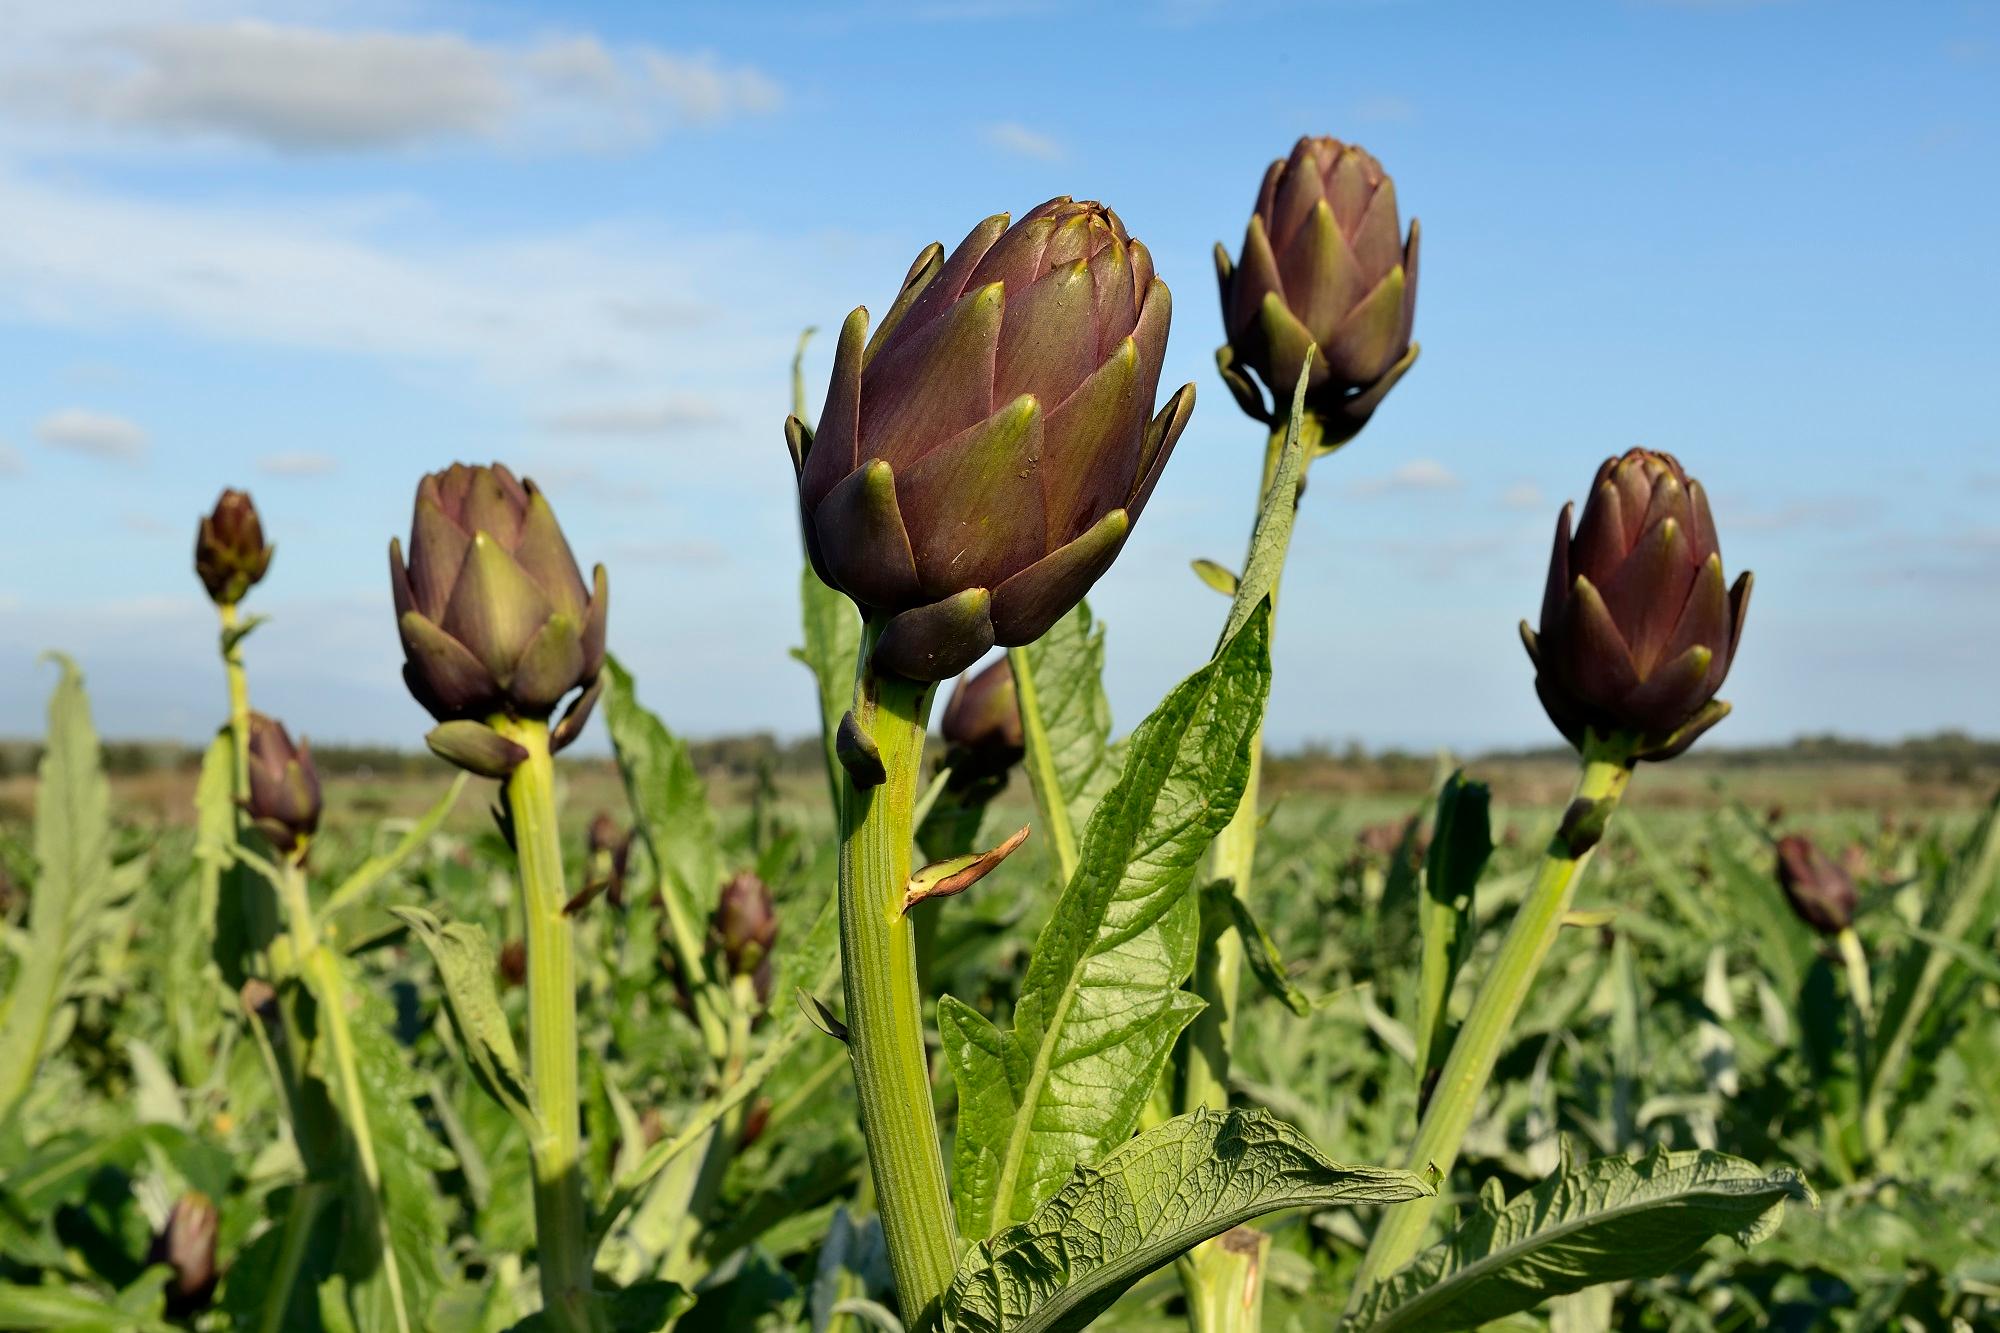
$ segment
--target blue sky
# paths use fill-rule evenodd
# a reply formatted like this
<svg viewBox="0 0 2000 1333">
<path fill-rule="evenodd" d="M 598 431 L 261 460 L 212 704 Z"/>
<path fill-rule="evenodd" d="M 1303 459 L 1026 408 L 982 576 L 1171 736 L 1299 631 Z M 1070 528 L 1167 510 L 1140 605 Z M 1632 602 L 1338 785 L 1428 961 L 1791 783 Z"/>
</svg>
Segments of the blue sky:
<svg viewBox="0 0 2000 1333">
<path fill-rule="evenodd" d="M 1536 609 L 1553 516 L 1605 455 L 1638 443 L 1675 450 L 1712 491 L 1730 570 L 1754 568 L 1758 586 L 1719 744 L 1830 730 L 1885 737 L 1949 726 L 2000 732 L 1991 665 L 2000 644 L 2000 267 L 1991 258 L 2000 185 L 2000 9 L 1991 4 L 1650 3 L 1058 4 L 499 5 L 306 1 L 250 9 L 203 0 L 6 2 L 0 68 L 0 735 L 38 730 L 51 646 L 82 659 L 108 734 L 201 736 L 221 708 L 211 618 L 187 564 L 194 520 L 225 483 L 251 487 L 280 551 L 252 606 L 274 618 L 250 643 L 257 701 L 315 737 L 415 744 L 426 721 L 402 691 L 384 561 L 420 473 L 456 459 L 503 459 L 543 481 L 581 558 L 611 566 L 612 642 L 673 726 L 693 734 L 811 726 L 811 691 L 783 649 L 796 641 L 794 512 L 780 428 L 796 331 L 888 300 L 916 249 L 1060 192 L 1105 199 L 1150 246 L 1177 299 L 1166 384 L 1195 380 L 1201 401 L 1148 513 L 1094 601 L 1109 626 L 1113 704 L 1127 727 L 1208 651 L 1223 605 L 1186 571 L 1193 556 L 1239 561 L 1262 442 L 1212 374 L 1219 327 L 1208 248 L 1238 241 L 1263 168 L 1302 132 L 1338 134 L 1375 150 L 1425 229 L 1418 364 L 1359 442 L 1314 473 L 1285 587 L 1273 737 L 1470 748 L 1548 741 L 1513 624 Z M 824 338 L 808 361 L 815 401 L 829 367 Z"/>
</svg>

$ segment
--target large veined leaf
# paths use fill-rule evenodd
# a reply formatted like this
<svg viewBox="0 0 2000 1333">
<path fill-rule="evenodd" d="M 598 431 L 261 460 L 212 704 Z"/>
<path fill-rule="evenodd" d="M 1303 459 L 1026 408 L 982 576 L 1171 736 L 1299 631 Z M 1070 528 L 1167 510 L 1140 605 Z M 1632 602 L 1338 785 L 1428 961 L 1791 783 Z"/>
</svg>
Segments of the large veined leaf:
<svg viewBox="0 0 2000 1333">
<path fill-rule="evenodd" d="M 1202 1002 L 1181 988 L 1194 964 L 1200 915 L 1191 885 L 1197 864 L 1241 798 L 1269 684 L 1268 613 L 1259 613 L 1206 665 L 1177 686 L 1132 736 L 1120 778 L 1097 806 L 1080 843 L 1078 865 L 1039 938 L 1015 1005 L 1013 1030 L 1004 1032 L 972 1008 L 947 996 L 938 1005 L 943 1046 L 960 1094 L 953 1191 L 962 1233 L 980 1239 L 1029 1216 L 1079 1164 L 1095 1161 L 1130 1136 L 1172 1045 Z"/>
<path fill-rule="evenodd" d="M 721 883 L 721 855 L 705 785 L 694 767 L 687 745 L 637 701 L 632 677 L 614 657 L 606 657 L 604 706 L 606 721 L 637 826 L 658 874 L 669 921 L 683 964 L 699 964 L 706 921 L 716 905 Z"/>
<path fill-rule="evenodd" d="M 1090 813 L 1115 778 L 1118 769 L 1108 742 L 1111 725 L 1110 705 L 1102 684 L 1105 653 L 1105 627 L 1095 620 L 1087 603 L 1079 603 L 1041 638 L 1019 651 L 1029 668 L 1053 778 L 1062 795 L 1071 828 L 1079 833 L 1087 826 Z"/>
<path fill-rule="evenodd" d="M 1741 1159 L 1710 1151 L 1656 1151 L 1641 1159 L 1611 1157 L 1580 1163 L 1569 1158 L 1567 1146 L 1558 1173 L 1509 1202 L 1496 1181 L 1490 1181 L 1475 1210 L 1453 1234 L 1362 1295 L 1341 1328 L 1379 1333 L 1468 1329 L 1531 1308 L 1551 1297 L 1597 1285 L 1671 1272 L 1713 1238 L 1728 1235 L 1747 1247 L 1777 1228 L 1787 1201 L 1816 1205 L 1816 1196 L 1797 1172 L 1785 1167 L 1767 1173 Z"/>
<path fill-rule="evenodd" d="M 0 1121 L 5 1121 L 32 1084 L 60 1010 L 67 999 L 118 888 L 112 867 L 108 785 L 80 671 L 70 659 L 57 655 L 61 676 L 50 703 L 47 743 L 38 772 L 33 838 L 38 874 L 30 901 L 27 943 L 20 968 L 0 1008 Z"/>
<path fill-rule="evenodd" d="M 1266 1213 L 1288 1208 L 1392 1203 L 1432 1193 L 1431 1187 L 1405 1171 L 1337 1165 L 1324 1158 L 1298 1130 L 1260 1110 L 1213 1111 L 1205 1107 L 1141 1133 L 1094 1166 L 1077 1167 L 1064 1187 L 1024 1222 L 970 1248 L 942 1302 L 948 1333 L 1060 1333 L 1083 1328 L 1137 1280 L 1201 1242 Z"/>
</svg>

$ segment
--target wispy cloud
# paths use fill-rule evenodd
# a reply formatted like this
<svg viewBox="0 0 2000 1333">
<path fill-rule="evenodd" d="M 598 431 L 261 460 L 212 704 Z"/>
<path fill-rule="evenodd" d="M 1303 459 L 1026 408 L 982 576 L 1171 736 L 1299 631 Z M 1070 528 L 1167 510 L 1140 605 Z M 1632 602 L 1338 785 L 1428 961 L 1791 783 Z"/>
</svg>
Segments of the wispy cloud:
<svg viewBox="0 0 2000 1333">
<path fill-rule="evenodd" d="M 723 414 L 712 402 L 690 395 L 680 395 L 654 402 L 614 404 L 573 408 L 547 416 L 543 423 L 550 432 L 572 436 L 644 437 L 674 434 L 692 428 L 714 424 L 723 419 Z"/>
<path fill-rule="evenodd" d="M 390 149 L 447 139 L 608 143 L 648 140 L 677 125 L 704 125 L 774 111 L 784 99 L 778 83 L 754 67 L 729 63 L 710 53 L 677 53 L 644 46 L 614 47 L 591 35 L 553 37 L 522 45 L 487 44 L 458 33 L 337 29 L 245 21 L 126 25 L 45 47 L 5 68 L 2 99 L 19 114 L 81 127 L 173 138 L 221 138 L 294 154 Z"/>
<path fill-rule="evenodd" d="M 336 470 L 337 461 L 329 455 L 312 452 L 281 452 L 257 459 L 256 466 L 259 471 L 272 477 L 310 477 L 327 475 Z"/>
<path fill-rule="evenodd" d="M 1540 488 L 1533 483 L 1521 482 L 1509 486 L 1502 492 L 1500 503 L 1503 508 L 1515 511 L 1538 511 L 1545 507 L 1544 497 Z"/>
<path fill-rule="evenodd" d="M 1015 122 L 999 122 L 985 127 L 982 134 L 988 144 L 1011 154 L 1047 161 L 1060 161 L 1066 156 L 1066 150 L 1060 142 L 1052 137 Z"/>
<path fill-rule="evenodd" d="M 136 463 L 144 458 L 150 440 L 147 431 L 135 422 L 117 415 L 81 408 L 67 408 L 49 414 L 36 423 L 35 434 L 43 443 L 51 447 L 113 461 Z"/>
<path fill-rule="evenodd" d="M 0 476 L 18 476 L 23 474 L 26 470 L 24 457 L 16 447 L 5 441 L 0 441 Z"/>
<path fill-rule="evenodd" d="M 1445 465 L 1435 460 L 1417 459 L 1401 465 L 1388 474 L 1355 482 L 1352 488 L 1355 494 L 1367 496 L 1401 492 L 1432 493 L 1456 489 L 1461 483 L 1460 478 Z"/>
</svg>

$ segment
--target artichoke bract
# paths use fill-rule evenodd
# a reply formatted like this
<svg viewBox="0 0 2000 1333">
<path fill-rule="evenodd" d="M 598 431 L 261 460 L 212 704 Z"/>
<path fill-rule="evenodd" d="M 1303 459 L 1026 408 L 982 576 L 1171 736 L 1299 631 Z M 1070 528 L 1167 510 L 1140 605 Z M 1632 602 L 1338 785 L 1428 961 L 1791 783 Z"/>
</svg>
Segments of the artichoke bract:
<svg viewBox="0 0 2000 1333">
<path fill-rule="evenodd" d="M 195 542 L 194 557 L 195 570 L 211 600 L 218 606 L 238 604 L 249 590 L 266 575 L 275 548 L 265 540 L 258 513 L 249 495 L 241 490 L 224 489 L 211 512 L 200 519 Z"/>
<path fill-rule="evenodd" d="M 1003 776 L 1025 756 L 1025 740 L 1014 679 L 1009 660 L 1003 657 L 987 668 L 959 681 L 941 717 L 940 731 L 946 747 L 945 764 L 960 785 Z"/>
<path fill-rule="evenodd" d="M 1636 448 L 1602 463 L 1573 537 L 1571 504 L 1559 514 L 1538 634 L 1522 621 L 1523 640 L 1536 669 L 1536 689 L 1552 722 L 1580 750 L 1590 735 L 1614 743 L 1635 761 L 1673 758 L 1729 712 L 1729 705 L 1714 698 L 1732 663 L 1740 640 L 1752 581 L 1748 572 L 1726 586 L 1718 539 L 1705 491 L 1671 454 Z"/>
<path fill-rule="evenodd" d="M 390 546 L 392 586 L 405 658 L 404 677 L 413 695 L 441 723 L 426 739 L 439 755 L 478 774 L 504 778 L 526 753 L 487 724 L 497 717 L 546 720 L 565 697 L 580 689 L 551 733 L 551 749 L 560 750 L 579 734 L 600 691 L 609 591 L 604 567 L 598 564 L 588 587 L 549 504 L 538 488 L 497 463 L 487 467 L 458 464 L 423 478 L 417 490 L 407 567 L 398 540 Z"/>
<path fill-rule="evenodd" d="M 1111 564 L 1152 492 L 1193 407 L 1193 385 L 1181 388 L 1156 416 L 1152 410 L 1170 323 L 1171 299 L 1145 248 L 1104 205 L 1062 198 L 1046 202 L 1010 226 L 1006 213 L 988 217 L 946 258 L 936 244 L 918 256 L 895 303 L 871 339 L 867 309 L 852 311 L 842 328 L 829 391 L 816 434 L 794 418 L 787 422 L 809 557 L 819 575 L 880 623 L 873 654 L 876 666 L 911 679 L 936 682 L 958 674 L 994 646 L 1032 642 L 1077 603 Z"/>
<path fill-rule="evenodd" d="M 276 851 L 288 856 L 300 848 L 317 829 L 322 803 L 320 784 L 308 744 L 304 740 L 294 743 L 281 722 L 255 711 L 249 717 L 248 762 L 248 794 L 243 808 Z"/>
<path fill-rule="evenodd" d="M 1804 835 L 1792 834 L 1780 838 L 1777 845 L 1777 878 L 1787 901 L 1801 921 L 1822 935 L 1836 936 L 1851 925 L 1857 904 L 1857 888 L 1846 870 Z"/>
<path fill-rule="evenodd" d="M 1246 412 L 1270 424 L 1280 421 L 1303 368 L 1307 346 L 1317 343 L 1305 403 L 1322 428 L 1322 450 L 1345 442 L 1356 435 L 1418 355 L 1412 339 L 1421 229 L 1413 218 L 1406 237 L 1401 231 L 1394 182 L 1366 150 L 1330 137 L 1301 137 L 1288 158 L 1273 162 L 1265 175 L 1239 258 L 1233 265 L 1220 243 L 1215 252 L 1227 343 L 1217 357 L 1225 379 Z M 1242 370 L 1253 370 L 1271 396 L 1269 405 Z"/>
</svg>

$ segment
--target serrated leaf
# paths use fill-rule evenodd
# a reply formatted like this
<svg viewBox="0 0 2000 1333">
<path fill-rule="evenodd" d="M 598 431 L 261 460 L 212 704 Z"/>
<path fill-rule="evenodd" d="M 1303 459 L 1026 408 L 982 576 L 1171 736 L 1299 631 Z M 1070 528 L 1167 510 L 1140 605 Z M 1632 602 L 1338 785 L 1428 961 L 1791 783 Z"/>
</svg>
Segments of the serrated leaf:
<svg viewBox="0 0 2000 1333">
<path fill-rule="evenodd" d="M 68 657 L 52 655 L 62 671 L 49 705 L 47 742 L 38 770 L 33 837 L 38 873 L 30 899 L 26 953 L 0 1010 L 0 1123 L 8 1118 L 32 1084 L 60 1010 L 76 984 L 83 961 L 105 926 L 105 911 L 116 892 L 111 853 L 110 793 L 80 671 Z"/>
<path fill-rule="evenodd" d="M 439 973 L 449 1015 L 480 1087 L 519 1122 L 531 1138 L 539 1134 L 539 1123 L 529 1093 L 528 1078 L 495 985 L 496 959 L 489 938 L 481 925 L 464 922 L 443 923 L 422 908 L 393 908 L 391 913 L 409 925 L 432 957 Z"/>
<path fill-rule="evenodd" d="M 1440 1068 L 1449 1049 L 1449 1002 L 1454 981 L 1470 954 L 1474 939 L 1476 885 L 1491 855 L 1490 788 L 1484 783 L 1468 782 L 1460 771 L 1449 777 L 1438 795 L 1433 838 L 1425 859 L 1422 891 L 1416 911 L 1422 943 L 1415 1031 L 1417 1046 L 1415 1070 L 1419 1086 L 1426 1086 L 1432 1070 Z"/>
<path fill-rule="evenodd" d="M 1661 1148 L 1639 1160 L 1611 1156 L 1583 1163 L 1566 1160 L 1556 1174 L 1510 1202 L 1503 1199 L 1497 1181 L 1490 1181 L 1475 1210 L 1446 1240 L 1420 1254 L 1411 1264 L 1365 1292 L 1340 1326 L 1347 1330 L 1441 1332 L 1470 1328 L 1535 1306 L 1548 1298 L 1604 1283 L 1659 1275 L 1677 1269 L 1713 1237 L 1728 1236 L 1748 1247 L 1777 1228 L 1788 1200 L 1816 1206 L 1816 1196 L 1797 1171 L 1784 1167 L 1768 1173 L 1745 1161 L 1712 1151 L 1670 1152 Z"/>
<path fill-rule="evenodd" d="M 606 721 L 637 828 L 658 873 L 661 891 L 683 966 L 699 966 L 706 923 L 720 895 L 722 861 L 714 818 L 704 783 L 694 767 L 687 745 L 637 701 L 632 676 L 614 656 L 605 658 L 606 687 L 604 702 Z"/>
<path fill-rule="evenodd" d="M 1178 685 L 1133 735 L 1120 779 L 1097 806 L 1082 838 L 1077 866 L 1035 946 L 1007 1033 L 949 995 L 939 1002 L 939 1020 L 946 1058 L 959 1089 L 960 1112 L 955 1144 L 954 1194 L 961 1232 L 980 1239 L 1025 1218 L 1058 1188 L 1077 1163 L 1094 1161 L 1130 1136 L 1172 1045 L 1202 1002 L 1181 988 L 1193 967 L 1200 915 L 1191 887 L 1197 864 L 1240 801 L 1269 684 L 1268 612 L 1260 612 L 1206 665 Z"/>
<path fill-rule="evenodd" d="M 1264 1214 L 1285 1208 L 1394 1203 L 1434 1192 L 1406 1171 L 1341 1166 L 1325 1159 L 1300 1131 L 1260 1110 L 1216 1111 L 1202 1108 L 1141 1133 L 1094 1166 L 1078 1166 L 1062 1189 L 1023 1222 L 968 1250 L 942 1303 L 947 1333 L 1063 1333 L 1084 1328 L 1135 1281 L 1203 1241 Z"/>
</svg>

